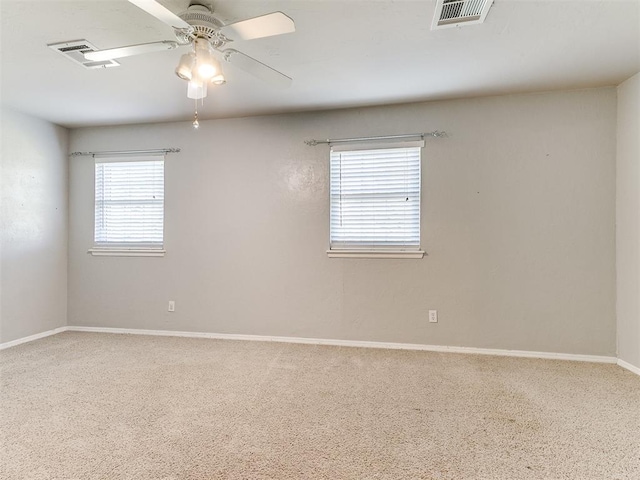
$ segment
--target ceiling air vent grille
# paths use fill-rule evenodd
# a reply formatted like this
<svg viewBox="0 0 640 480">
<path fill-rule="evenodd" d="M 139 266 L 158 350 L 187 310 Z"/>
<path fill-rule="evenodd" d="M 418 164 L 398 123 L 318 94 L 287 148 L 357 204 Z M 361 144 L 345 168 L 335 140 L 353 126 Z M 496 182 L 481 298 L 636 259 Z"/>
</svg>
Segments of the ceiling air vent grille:
<svg viewBox="0 0 640 480">
<path fill-rule="evenodd" d="M 79 40 L 75 41 L 71 41 L 54 44 L 49 44 L 48 47 L 57 52 L 63 55 L 67 58 L 89 69 L 104 68 L 115 67 L 120 65 L 119 63 L 113 60 L 99 61 L 92 61 L 85 59 L 84 55 L 85 53 L 98 50 L 95 46 L 85 40 Z"/>
<path fill-rule="evenodd" d="M 469 25 L 483 23 L 488 12 L 494 0 L 437 0 L 436 10 L 432 26 L 432 29 L 444 28 L 456 26 Z"/>
</svg>

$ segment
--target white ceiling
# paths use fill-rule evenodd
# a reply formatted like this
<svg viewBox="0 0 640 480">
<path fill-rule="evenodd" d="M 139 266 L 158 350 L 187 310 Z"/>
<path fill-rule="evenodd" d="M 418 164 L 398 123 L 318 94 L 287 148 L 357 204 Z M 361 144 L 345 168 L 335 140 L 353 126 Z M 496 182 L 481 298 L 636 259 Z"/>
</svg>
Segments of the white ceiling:
<svg viewBox="0 0 640 480">
<path fill-rule="evenodd" d="M 212 88 L 199 111 L 201 118 L 215 118 L 523 92 L 583 88 L 618 84 L 640 70 L 640 0 L 496 0 L 484 24 L 431 31 L 435 0 L 336 1 L 322 0 L 265 0 L 261 1 L 221 0 L 214 2 L 215 12 L 226 23 L 280 10 L 295 19 L 296 33 L 245 42 L 236 42 L 232 46 L 294 78 L 293 86 L 287 89 L 275 88 L 223 63 L 228 80 L 227 85 Z M 177 120 L 192 119 L 194 103 L 186 98 L 186 83 L 173 74 L 182 49 L 120 59 L 121 67 L 89 71 L 49 49 L 46 44 L 85 38 L 99 48 L 174 39 L 172 29 L 125 0 L 42 1 L 22 0 L 0 0 L 1 32 L 1 104 L 68 127 Z M 189 0 L 161 0 L 162 4 L 177 13 L 185 9 Z"/>
</svg>

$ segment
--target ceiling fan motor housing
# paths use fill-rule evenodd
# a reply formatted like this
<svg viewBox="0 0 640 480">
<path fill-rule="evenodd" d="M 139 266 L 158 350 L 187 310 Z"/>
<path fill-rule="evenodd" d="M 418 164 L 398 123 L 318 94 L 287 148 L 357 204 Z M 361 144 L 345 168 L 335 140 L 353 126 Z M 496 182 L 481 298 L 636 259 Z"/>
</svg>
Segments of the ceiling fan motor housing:
<svg viewBox="0 0 640 480">
<path fill-rule="evenodd" d="M 214 48 L 220 48 L 229 41 L 218 30 L 225 25 L 214 16 L 211 10 L 206 6 L 202 5 L 192 4 L 186 11 L 178 15 L 178 16 L 193 27 L 193 32 L 188 32 L 182 29 L 176 29 L 175 32 L 178 41 L 182 43 L 189 43 L 196 38 L 205 38 L 211 43 Z"/>
</svg>

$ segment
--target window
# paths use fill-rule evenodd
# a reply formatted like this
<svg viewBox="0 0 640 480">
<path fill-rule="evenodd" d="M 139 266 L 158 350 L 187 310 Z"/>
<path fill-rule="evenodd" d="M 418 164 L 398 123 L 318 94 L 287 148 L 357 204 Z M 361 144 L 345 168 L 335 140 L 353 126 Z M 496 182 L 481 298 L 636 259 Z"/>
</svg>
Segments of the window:
<svg viewBox="0 0 640 480">
<path fill-rule="evenodd" d="M 351 146 L 333 146 L 331 151 L 330 208 L 330 244 L 329 257 L 404 257 L 421 258 L 425 254 L 420 249 L 420 198 L 421 176 L 421 150 L 423 142 L 408 143 L 362 147 Z"/>
<path fill-rule="evenodd" d="M 94 247 L 89 251 L 95 255 L 126 255 L 157 256 L 163 254 L 164 198 L 164 156 L 157 156 L 102 158 L 96 158 L 95 167 L 95 216 Z"/>
</svg>

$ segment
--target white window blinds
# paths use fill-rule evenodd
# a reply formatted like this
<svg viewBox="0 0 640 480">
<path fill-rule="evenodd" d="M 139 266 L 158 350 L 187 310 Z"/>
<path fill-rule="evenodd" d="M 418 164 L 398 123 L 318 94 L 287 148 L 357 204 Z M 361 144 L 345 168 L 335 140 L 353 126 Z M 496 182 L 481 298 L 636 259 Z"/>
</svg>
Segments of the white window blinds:
<svg viewBox="0 0 640 480">
<path fill-rule="evenodd" d="M 103 158 L 96 158 L 95 171 L 95 245 L 99 247 L 140 247 L 161 248 L 163 243 L 164 197 L 164 155 L 155 156 Z"/>
<path fill-rule="evenodd" d="M 422 142 L 413 142 L 409 144 L 361 149 L 357 147 L 333 147 L 331 151 L 330 210 L 330 249 L 374 248 L 420 249 L 420 197 L 421 175 L 421 150 Z"/>
</svg>

